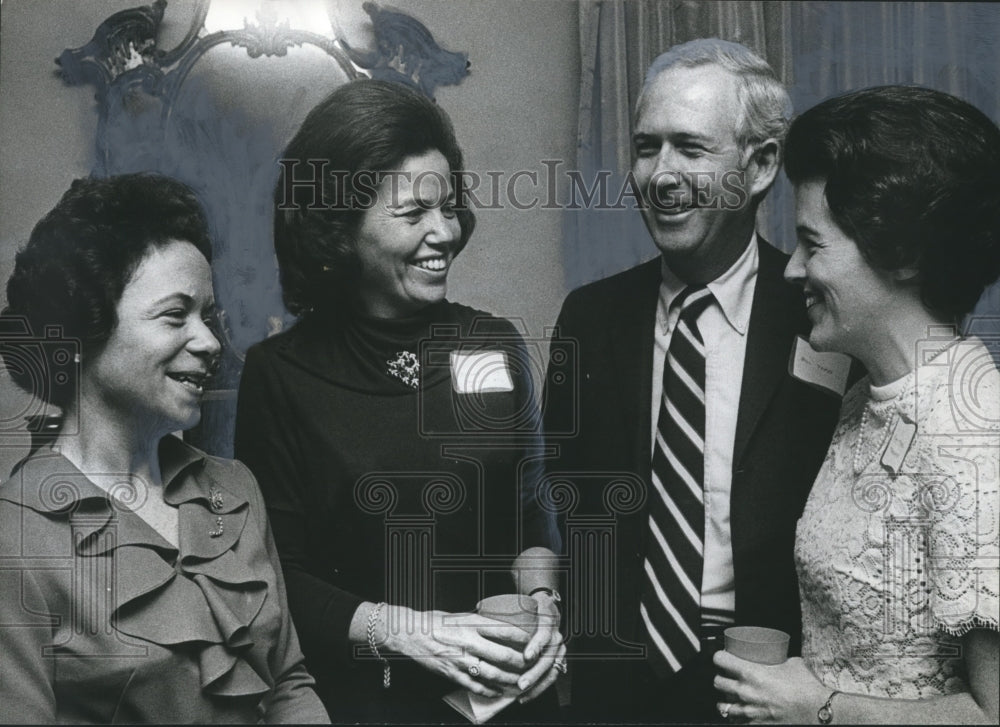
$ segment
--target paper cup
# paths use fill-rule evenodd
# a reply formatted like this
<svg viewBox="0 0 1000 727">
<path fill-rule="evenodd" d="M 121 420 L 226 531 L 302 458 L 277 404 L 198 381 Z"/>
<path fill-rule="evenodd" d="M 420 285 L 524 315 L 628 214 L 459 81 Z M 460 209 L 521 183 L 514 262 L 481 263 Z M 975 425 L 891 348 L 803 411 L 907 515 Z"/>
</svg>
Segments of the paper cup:
<svg viewBox="0 0 1000 727">
<path fill-rule="evenodd" d="M 749 626 L 729 627 L 724 631 L 725 645 L 726 651 L 740 658 L 760 664 L 771 665 L 781 664 L 787 660 L 790 635 L 779 630 L 762 627 Z"/>
<path fill-rule="evenodd" d="M 482 599 L 477 605 L 475 610 L 479 615 L 516 626 L 533 635 L 538 623 L 537 601 L 532 597 L 515 594 L 503 594 Z M 515 644 L 505 644 L 517 650 L 521 650 L 521 645 Z"/>
</svg>

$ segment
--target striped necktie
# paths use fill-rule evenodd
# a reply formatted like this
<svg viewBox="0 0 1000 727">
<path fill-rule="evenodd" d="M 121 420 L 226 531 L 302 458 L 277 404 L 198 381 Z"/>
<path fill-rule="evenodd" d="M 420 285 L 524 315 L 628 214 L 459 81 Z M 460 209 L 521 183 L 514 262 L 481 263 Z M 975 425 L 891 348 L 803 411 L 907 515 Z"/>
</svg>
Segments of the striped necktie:
<svg viewBox="0 0 1000 727">
<path fill-rule="evenodd" d="M 672 334 L 664 365 L 663 382 L 651 468 L 653 488 L 649 501 L 647 542 L 640 613 L 645 626 L 651 666 L 662 675 L 677 672 L 700 651 L 700 607 L 703 566 L 704 526 L 705 349 L 696 321 L 712 300 L 711 292 L 704 286 L 690 286 L 678 296 L 674 305 L 680 308 L 679 318 Z"/>
</svg>

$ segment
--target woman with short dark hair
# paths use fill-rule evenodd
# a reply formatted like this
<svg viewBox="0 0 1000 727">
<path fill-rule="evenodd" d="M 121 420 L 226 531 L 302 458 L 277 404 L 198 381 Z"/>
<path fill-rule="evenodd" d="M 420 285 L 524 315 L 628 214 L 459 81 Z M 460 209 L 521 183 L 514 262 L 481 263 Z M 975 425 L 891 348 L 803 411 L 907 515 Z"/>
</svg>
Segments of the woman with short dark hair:
<svg viewBox="0 0 1000 727">
<path fill-rule="evenodd" d="M 809 342 L 817 349 L 851 354 L 869 371 L 845 396 L 837 430 L 797 528 L 796 556 L 803 616 L 803 656 L 774 667 L 755 665 L 723 652 L 716 656 L 722 715 L 748 720 L 805 722 L 997 723 L 1000 644 L 1000 529 L 1000 377 L 990 351 L 979 338 L 958 336 L 960 320 L 972 311 L 984 289 L 1000 277 L 1000 129 L 983 114 L 961 99 L 922 87 L 887 86 L 849 93 L 823 102 L 793 121 L 786 145 L 786 169 L 796 189 L 798 246 L 786 270 L 786 278 L 802 286 L 813 325 Z"/>
<path fill-rule="evenodd" d="M 787 140 L 785 165 L 788 176 L 797 187 L 810 180 L 825 180 L 824 194 L 832 219 L 853 241 L 870 266 L 885 271 L 909 271 L 904 284 L 917 290 L 923 307 L 942 324 L 957 324 L 974 308 L 984 289 L 1000 277 L 1000 196 L 996 193 L 1000 182 L 1000 150 L 997 127 L 985 114 L 959 98 L 919 86 L 885 86 L 860 91 L 825 102 L 800 116 Z"/>
<path fill-rule="evenodd" d="M 58 204 L 35 227 L 28 245 L 17 254 L 15 268 L 7 284 L 9 306 L 5 313 L 19 316 L 32 326 L 36 335 L 44 335 L 44 326 L 59 325 L 62 338 L 78 342 L 84 360 L 106 343 L 116 325 L 116 307 L 132 273 L 154 245 L 161 246 L 172 240 L 188 241 L 210 263 L 212 252 L 203 210 L 189 188 L 171 179 L 150 175 L 131 175 L 109 180 L 76 179 Z M 22 388 L 64 409 L 78 390 L 77 367 L 68 366 L 61 369 L 68 375 L 55 382 L 44 382 L 31 379 L 45 362 L 32 366 L 9 366 L 11 375 Z"/>
<path fill-rule="evenodd" d="M 274 236 L 285 306 L 296 316 L 315 310 L 331 311 L 339 305 L 349 305 L 363 267 L 354 237 L 367 211 L 375 206 L 377 189 L 384 178 L 397 193 L 402 180 L 398 170 L 403 159 L 436 149 L 448 164 L 447 180 L 439 179 L 435 169 L 420 169 L 424 175 L 417 187 L 429 187 L 437 180 L 454 184 L 454 195 L 445 209 L 459 225 L 458 237 L 450 247 L 453 258 L 463 250 L 475 228 L 475 215 L 465 203 L 465 176 L 461 174 L 463 158 L 450 121 L 441 108 L 415 92 L 401 93 L 397 84 L 360 81 L 330 95 L 310 112 L 281 157 L 282 175 L 276 188 Z"/>
<path fill-rule="evenodd" d="M 432 101 L 398 84 L 364 80 L 342 86 L 312 110 L 282 156 L 283 177 L 276 188 L 275 244 L 286 306 L 301 317 L 291 329 L 249 349 L 240 388 L 235 452 L 260 479 L 289 586 L 290 605 L 318 691 L 336 722 L 433 722 L 462 720 L 441 698 L 463 688 L 476 699 L 503 696 L 529 701 L 546 689 L 565 668 L 559 624 L 550 517 L 539 508 L 535 496 L 540 460 L 537 413 L 525 344 L 511 322 L 445 299 L 448 272 L 474 230 L 473 213 L 463 205 L 462 157 L 448 117 Z M 542 615 L 535 634 L 471 612 L 481 598 L 515 591 Z M 545 712 L 509 708 L 502 717 L 536 722 Z M 505 570 L 514 557 L 513 584 Z"/>
<path fill-rule="evenodd" d="M 204 387 L 215 367 L 221 347 L 210 326 L 214 305 L 210 265 L 211 249 L 204 213 L 190 188 L 162 176 L 138 174 L 76 181 L 52 211 L 36 225 L 8 283 L 6 316 L 18 318 L 32 337 L 7 338 L 0 349 L 14 380 L 28 391 L 63 409 L 63 424 L 52 446 L 32 452 L 0 487 L 0 721 L 19 723 L 192 723 L 329 722 L 305 669 L 286 603 L 284 585 L 259 492 L 250 472 L 237 462 L 210 457 L 170 434 L 197 424 Z M 62 337 L 35 344 L 55 326 Z"/>
</svg>

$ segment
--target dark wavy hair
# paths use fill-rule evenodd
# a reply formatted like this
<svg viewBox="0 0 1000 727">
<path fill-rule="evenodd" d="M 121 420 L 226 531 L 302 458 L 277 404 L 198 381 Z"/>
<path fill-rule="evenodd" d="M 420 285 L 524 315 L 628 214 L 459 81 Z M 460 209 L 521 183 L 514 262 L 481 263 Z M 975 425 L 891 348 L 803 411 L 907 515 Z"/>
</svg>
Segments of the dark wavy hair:
<svg viewBox="0 0 1000 727">
<path fill-rule="evenodd" d="M 280 158 L 282 169 L 275 191 L 274 241 L 284 302 L 289 311 L 297 315 L 312 310 L 334 310 L 354 293 L 360 265 L 354 244 L 365 210 L 372 205 L 380 174 L 399 168 L 407 157 L 437 150 L 445 157 L 455 177 L 452 181 L 458 201 L 457 216 L 461 229 L 459 252 L 465 246 L 476 225 L 472 211 L 460 203 L 463 198 L 462 154 L 447 114 L 430 99 L 400 84 L 373 80 L 357 80 L 340 87 L 312 109 Z M 303 184 L 301 179 L 321 179 L 321 185 Z"/>
<path fill-rule="evenodd" d="M 36 224 L 25 247 L 16 256 L 14 270 L 7 284 L 7 306 L 1 313 L 8 323 L 15 317 L 27 322 L 29 335 L 38 340 L 49 327 L 60 327 L 63 338 L 78 340 L 84 360 L 104 345 L 117 325 L 116 309 L 126 285 L 151 247 L 177 240 L 191 242 L 210 263 L 212 251 L 205 214 L 194 192 L 181 182 L 155 174 L 131 174 L 101 178 L 76 179 L 55 207 Z M 7 366 L 18 386 L 58 406 L 64 406 L 78 382 L 37 392 L 38 382 L 22 366 Z M 3 342 L 6 356 L 13 354 L 19 344 L 9 337 Z"/>
<path fill-rule="evenodd" d="M 786 141 L 785 169 L 793 185 L 812 179 L 825 179 L 825 195 L 833 220 L 855 242 L 868 263 L 886 272 L 914 268 L 922 301 L 929 310 L 954 321 L 971 312 L 985 288 L 1000 277 L 1000 129 L 986 115 L 968 103 L 949 94 L 918 86 L 884 86 L 860 90 L 828 99 L 794 119 Z"/>
</svg>

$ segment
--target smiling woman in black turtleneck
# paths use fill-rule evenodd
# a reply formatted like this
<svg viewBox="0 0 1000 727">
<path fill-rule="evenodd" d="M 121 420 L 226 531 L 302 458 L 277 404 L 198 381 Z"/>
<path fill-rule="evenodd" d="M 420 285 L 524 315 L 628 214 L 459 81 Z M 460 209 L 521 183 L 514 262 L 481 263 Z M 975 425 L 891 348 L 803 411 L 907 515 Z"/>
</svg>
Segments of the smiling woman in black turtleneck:
<svg viewBox="0 0 1000 727">
<path fill-rule="evenodd" d="M 312 110 L 286 150 L 276 194 L 275 244 L 286 306 L 301 317 L 291 329 L 249 349 L 240 390 L 235 451 L 260 480 L 288 584 L 290 606 L 308 664 L 334 721 L 386 722 L 461 720 L 439 697 L 462 687 L 484 697 L 506 695 L 529 701 L 550 686 L 564 666 L 552 547 L 557 545 L 550 518 L 536 506 L 538 420 L 523 340 L 510 322 L 445 299 L 448 271 L 475 228 L 473 213 L 462 206 L 462 156 L 446 114 L 431 101 L 399 84 L 362 80 L 343 86 Z M 471 613 L 482 597 L 511 592 L 534 596 L 541 619 L 533 638 L 518 628 Z M 509 718 L 545 716 L 534 704 L 502 713 Z"/>
</svg>

